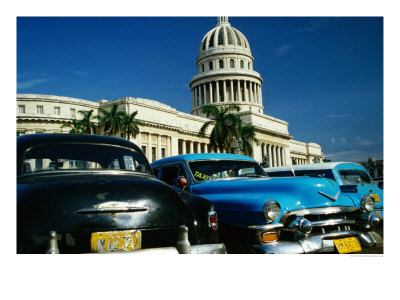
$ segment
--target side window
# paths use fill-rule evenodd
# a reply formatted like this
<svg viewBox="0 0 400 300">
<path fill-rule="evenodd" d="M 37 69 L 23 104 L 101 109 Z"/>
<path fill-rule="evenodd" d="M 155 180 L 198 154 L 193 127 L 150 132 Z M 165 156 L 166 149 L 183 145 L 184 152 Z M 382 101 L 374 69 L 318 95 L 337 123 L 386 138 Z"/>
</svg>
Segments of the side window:
<svg viewBox="0 0 400 300">
<path fill-rule="evenodd" d="M 186 174 L 182 166 L 178 164 L 177 165 L 173 165 L 165 166 L 162 167 L 161 176 L 161 180 L 170 185 L 176 185 L 177 181 L 177 179 L 181 176 L 185 176 L 186 178 Z"/>
<path fill-rule="evenodd" d="M 158 178 L 159 172 L 160 171 L 160 167 L 155 167 L 153 170 L 155 176 Z"/>
</svg>

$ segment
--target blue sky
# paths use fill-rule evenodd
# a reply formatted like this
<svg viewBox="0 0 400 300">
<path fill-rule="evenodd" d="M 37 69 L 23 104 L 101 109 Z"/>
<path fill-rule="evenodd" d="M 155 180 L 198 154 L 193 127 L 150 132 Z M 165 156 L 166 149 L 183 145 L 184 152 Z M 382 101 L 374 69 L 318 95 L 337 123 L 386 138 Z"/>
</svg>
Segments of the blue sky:
<svg viewBox="0 0 400 300">
<path fill-rule="evenodd" d="M 369 156 L 379 159 L 383 159 L 383 17 L 229 17 L 230 23 L 247 37 L 254 59 L 254 70 L 259 72 L 264 81 L 262 86 L 264 113 L 289 122 L 289 133 L 298 141 L 320 143 L 326 157 L 334 161 L 366 161 Z M 181 111 L 189 113 L 191 108 L 190 80 L 197 72 L 195 63 L 200 43 L 204 35 L 215 26 L 217 17 L 59 17 L 19 17 L 17 21 L 17 92 L 58 95 L 96 101 L 102 99 L 111 100 L 127 96 L 153 99 L 169 105 Z"/>
</svg>

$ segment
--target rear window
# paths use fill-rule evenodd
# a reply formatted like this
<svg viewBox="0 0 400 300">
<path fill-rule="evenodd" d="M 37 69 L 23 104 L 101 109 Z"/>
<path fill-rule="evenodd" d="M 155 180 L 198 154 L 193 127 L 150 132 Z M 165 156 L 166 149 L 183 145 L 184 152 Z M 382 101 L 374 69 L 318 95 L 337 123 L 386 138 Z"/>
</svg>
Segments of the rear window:
<svg viewBox="0 0 400 300">
<path fill-rule="evenodd" d="M 55 170 L 119 170 L 132 171 L 152 174 L 149 164 L 143 154 L 133 149 L 113 145 L 97 144 L 73 143 L 50 143 L 33 147 L 27 150 L 24 154 L 20 173 L 28 173 Z"/>
<path fill-rule="evenodd" d="M 357 184 L 361 183 L 374 184 L 369 176 L 365 171 L 361 170 L 340 170 L 339 173 L 341 177 L 341 178 L 345 184 Z"/>
</svg>

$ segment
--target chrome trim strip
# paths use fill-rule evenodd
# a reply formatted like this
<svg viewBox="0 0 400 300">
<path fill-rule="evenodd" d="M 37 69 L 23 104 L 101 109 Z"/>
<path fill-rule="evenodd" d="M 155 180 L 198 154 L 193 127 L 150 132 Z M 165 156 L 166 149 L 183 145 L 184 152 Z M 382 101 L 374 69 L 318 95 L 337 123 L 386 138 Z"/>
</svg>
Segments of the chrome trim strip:
<svg viewBox="0 0 400 300">
<path fill-rule="evenodd" d="M 323 226 L 336 225 L 345 225 L 354 224 L 356 223 L 354 219 L 346 219 L 340 218 L 338 219 L 333 219 L 317 221 L 312 221 L 311 223 L 313 227 Z"/>
<path fill-rule="evenodd" d="M 108 208 L 93 208 L 81 209 L 75 212 L 82 214 L 91 214 L 112 213 L 122 213 L 141 212 L 148 211 L 148 208 L 144 207 L 112 207 Z"/>
<path fill-rule="evenodd" d="M 261 225 L 243 226 L 240 227 L 245 227 L 250 229 L 261 230 L 268 230 L 279 229 L 284 227 L 284 225 L 280 223 L 274 223 L 276 224 Z"/>
<path fill-rule="evenodd" d="M 309 214 L 314 215 L 325 215 L 343 212 L 354 212 L 359 210 L 361 209 L 357 207 L 337 206 L 333 206 L 331 207 L 324 207 L 314 208 L 295 210 L 285 213 L 281 218 L 280 223 L 284 224 L 289 217 L 294 215 L 295 216 L 302 217 Z"/>
</svg>

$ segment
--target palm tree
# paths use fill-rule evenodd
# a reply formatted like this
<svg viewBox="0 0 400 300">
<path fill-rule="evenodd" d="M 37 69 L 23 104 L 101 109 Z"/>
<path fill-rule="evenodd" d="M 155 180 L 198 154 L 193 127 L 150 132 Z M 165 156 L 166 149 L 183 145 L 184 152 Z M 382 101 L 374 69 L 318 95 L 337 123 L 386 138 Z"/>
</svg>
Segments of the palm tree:
<svg viewBox="0 0 400 300">
<path fill-rule="evenodd" d="M 239 125 L 240 119 L 232 113 L 240 110 L 239 106 L 235 105 L 230 105 L 219 108 L 214 105 L 204 105 L 202 108 L 202 112 L 206 114 L 207 117 L 211 117 L 212 120 L 205 123 L 201 128 L 198 135 L 201 137 L 205 137 L 205 133 L 207 129 L 210 125 L 214 125 L 210 135 L 210 141 L 211 147 L 216 147 L 222 152 L 232 152 L 232 144 L 233 138 L 240 139 L 239 129 Z"/>
<path fill-rule="evenodd" d="M 124 113 L 121 111 L 117 111 L 118 107 L 118 103 L 113 103 L 112 107 L 110 111 L 108 111 L 102 108 L 99 108 L 99 112 L 103 115 L 98 117 L 99 121 L 99 125 L 104 126 L 104 133 L 108 134 L 109 135 L 115 135 L 120 131 L 121 131 L 123 115 Z"/>
<path fill-rule="evenodd" d="M 82 127 L 82 125 L 81 120 L 78 120 L 74 118 L 72 119 L 71 120 L 71 124 L 65 124 L 61 125 L 61 128 L 68 127 L 70 127 L 71 128 L 69 132 L 69 133 L 74 134 L 83 134 Z"/>
<path fill-rule="evenodd" d="M 78 112 L 82 115 L 82 119 L 80 121 L 80 127 L 82 131 L 82 133 L 89 134 L 96 134 L 97 132 L 97 124 L 93 122 L 93 119 L 97 118 L 97 116 L 94 116 L 93 113 L 94 112 L 93 109 L 92 110 L 86 111 L 80 111 Z"/>
<path fill-rule="evenodd" d="M 253 125 L 249 124 L 242 125 L 242 121 L 240 120 L 239 124 L 239 128 L 241 143 L 240 142 L 241 150 L 244 155 L 251 156 L 252 156 L 253 152 L 252 142 L 258 142 L 258 141 L 255 137 L 255 133 L 256 129 Z"/>
<path fill-rule="evenodd" d="M 132 137 L 135 138 L 139 132 L 139 128 L 138 125 L 143 125 L 143 123 L 138 120 L 135 119 L 136 116 L 138 112 L 134 111 L 133 113 L 129 114 L 125 112 L 123 112 L 123 116 L 121 126 L 121 137 L 123 137 L 128 140 Z"/>
</svg>

